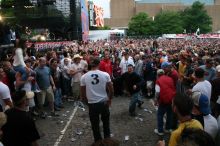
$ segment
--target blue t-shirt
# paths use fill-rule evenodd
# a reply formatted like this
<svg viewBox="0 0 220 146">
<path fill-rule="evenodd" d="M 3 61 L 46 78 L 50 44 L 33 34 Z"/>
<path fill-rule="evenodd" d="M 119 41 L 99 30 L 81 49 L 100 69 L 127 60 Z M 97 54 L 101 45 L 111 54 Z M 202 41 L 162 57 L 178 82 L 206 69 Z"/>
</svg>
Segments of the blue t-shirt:
<svg viewBox="0 0 220 146">
<path fill-rule="evenodd" d="M 211 81 L 215 79 L 216 75 L 216 71 L 214 67 L 208 68 L 206 68 L 206 65 L 203 65 L 199 67 L 202 68 L 205 72 L 205 80 Z"/>
<path fill-rule="evenodd" d="M 42 69 L 42 67 L 38 67 L 35 69 L 36 73 L 36 80 L 40 89 L 43 90 L 44 90 L 50 87 L 50 78 L 51 74 L 50 69 L 46 66 L 45 65 Z"/>
</svg>

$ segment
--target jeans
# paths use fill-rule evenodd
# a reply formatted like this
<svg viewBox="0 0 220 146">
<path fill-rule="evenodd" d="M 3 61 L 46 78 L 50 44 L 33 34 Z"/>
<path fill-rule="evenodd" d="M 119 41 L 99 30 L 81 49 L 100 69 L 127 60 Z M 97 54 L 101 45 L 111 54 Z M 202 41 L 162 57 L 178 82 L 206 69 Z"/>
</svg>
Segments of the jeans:
<svg viewBox="0 0 220 146">
<path fill-rule="evenodd" d="M 27 73 L 25 67 L 24 67 L 21 65 L 17 66 L 14 66 L 14 70 L 17 72 L 21 73 L 22 79 L 24 81 L 28 80 L 27 79 Z"/>
<path fill-rule="evenodd" d="M 62 103 L 62 99 L 61 88 L 56 88 L 56 90 L 54 92 L 54 98 L 55 106 L 60 106 Z"/>
<path fill-rule="evenodd" d="M 103 123 L 103 128 L 104 138 L 109 138 L 110 136 L 110 123 L 109 119 L 110 117 L 110 113 L 109 108 L 106 102 L 101 102 L 99 103 L 89 104 L 89 115 L 92 128 L 94 138 L 95 142 L 101 140 L 102 138 L 100 131 L 100 127 L 99 126 L 100 120 L 99 116 L 101 115 L 101 119 Z"/>
<path fill-rule="evenodd" d="M 69 79 L 67 79 L 63 77 L 62 82 L 63 80 L 63 85 L 62 83 L 63 87 L 63 95 L 69 96 L 73 95 L 71 93 L 71 80 Z"/>
<path fill-rule="evenodd" d="M 163 119 L 165 112 L 167 116 L 166 117 L 166 124 L 165 129 L 167 129 L 167 130 L 172 128 L 172 105 L 170 104 L 168 105 L 159 105 L 157 113 L 157 122 L 158 132 L 161 132 L 159 133 L 163 132 Z"/>
<path fill-rule="evenodd" d="M 142 95 L 141 97 L 140 92 L 141 91 L 137 92 L 133 94 L 132 93 L 132 98 L 129 105 L 129 113 L 134 113 L 136 108 L 136 104 L 141 102 L 142 100 Z"/>
</svg>

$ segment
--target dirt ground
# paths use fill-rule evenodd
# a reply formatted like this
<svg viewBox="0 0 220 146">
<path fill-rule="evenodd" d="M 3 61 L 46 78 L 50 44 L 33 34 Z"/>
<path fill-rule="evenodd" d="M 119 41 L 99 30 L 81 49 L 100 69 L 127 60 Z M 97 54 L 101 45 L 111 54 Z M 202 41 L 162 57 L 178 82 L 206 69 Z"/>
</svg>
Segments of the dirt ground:
<svg viewBox="0 0 220 146">
<path fill-rule="evenodd" d="M 110 111 L 111 115 L 110 120 L 112 137 L 120 141 L 120 146 L 155 146 L 158 140 L 163 138 L 157 136 L 153 131 L 156 127 L 156 111 L 149 99 L 144 99 L 144 103 L 141 109 L 136 108 L 137 116 L 133 117 L 129 116 L 128 112 L 128 108 L 130 97 L 115 97 L 112 101 L 112 105 Z M 38 119 L 36 122 L 41 138 L 39 141 L 40 146 L 90 146 L 93 142 L 93 137 L 90 123 L 88 113 L 88 109 L 85 105 L 85 112 L 83 109 L 75 107 L 73 101 L 63 103 L 65 107 L 62 111 L 58 112 L 61 115 L 58 117 L 51 117 L 49 116 L 45 119 Z M 169 135 L 165 135 L 166 143 Z M 99 125 L 102 127 L 102 124 Z M 125 139 L 128 138 L 128 140 Z"/>
</svg>

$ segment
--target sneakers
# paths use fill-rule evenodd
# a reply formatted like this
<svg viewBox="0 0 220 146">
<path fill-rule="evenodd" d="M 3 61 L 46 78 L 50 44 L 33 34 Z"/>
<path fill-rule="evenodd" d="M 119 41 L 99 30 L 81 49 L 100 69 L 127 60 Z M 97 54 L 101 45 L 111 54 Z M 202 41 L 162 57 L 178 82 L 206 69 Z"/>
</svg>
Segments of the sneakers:
<svg viewBox="0 0 220 146">
<path fill-rule="evenodd" d="M 54 109 L 56 111 L 61 111 L 61 109 L 57 106 L 55 106 Z"/>
<path fill-rule="evenodd" d="M 54 112 L 51 112 L 51 116 L 54 117 L 58 117 L 60 115 Z"/>
<path fill-rule="evenodd" d="M 129 112 L 129 115 L 132 117 L 134 117 L 138 115 L 134 112 Z"/>
<path fill-rule="evenodd" d="M 163 136 L 165 134 L 163 132 L 159 132 L 158 129 L 154 129 L 154 133 L 155 133 L 160 136 Z"/>
<path fill-rule="evenodd" d="M 141 108 L 141 107 L 144 102 L 145 101 L 141 101 L 138 103 L 138 107 Z"/>
<path fill-rule="evenodd" d="M 166 133 L 170 133 L 174 130 L 170 129 L 164 129 L 164 132 Z"/>
<path fill-rule="evenodd" d="M 46 115 L 43 111 L 40 115 L 40 118 L 45 119 L 46 117 Z"/>
</svg>

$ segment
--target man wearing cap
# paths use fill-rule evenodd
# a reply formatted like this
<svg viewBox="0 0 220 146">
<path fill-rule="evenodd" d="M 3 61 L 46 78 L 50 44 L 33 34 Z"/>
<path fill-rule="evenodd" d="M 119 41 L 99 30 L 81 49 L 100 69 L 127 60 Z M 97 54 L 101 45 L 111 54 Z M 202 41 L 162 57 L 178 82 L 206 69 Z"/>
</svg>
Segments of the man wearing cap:
<svg viewBox="0 0 220 146">
<path fill-rule="evenodd" d="M 84 69 L 83 65 L 80 62 L 80 61 L 82 57 L 78 54 L 76 54 L 76 56 L 75 54 L 73 58 L 74 62 L 71 65 L 70 70 L 70 74 L 72 77 L 71 83 L 72 91 L 73 96 L 74 100 L 78 100 L 80 96 L 80 81 L 82 74 L 83 76 Z"/>
<path fill-rule="evenodd" d="M 155 133 L 161 136 L 162 135 L 164 134 L 163 123 L 163 119 L 165 112 L 167 116 L 165 130 L 169 132 L 172 130 L 172 101 L 176 94 L 174 83 L 171 77 L 167 76 L 163 70 L 161 69 L 160 68 L 157 72 L 158 77 L 156 81 L 155 90 L 155 105 L 158 105 L 157 118 L 157 129 L 154 130 Z"/>
<path fill-rule="evenodd" d="M 133 59 L 131 56 L 129 56 L 128 50 L 126 50 L 123 55 L 124 55 L 121 60 L 119 67 L 120 67 L 122 71 L 121 72 L 122 74 L 128 71 L 128 65 L 130 64 L 134 66 L 135 66 Z"/>
<path fill-rule="evenodd" d="M 211 59 L 206 59 L 205 63 L 206 64 L 199 67 L 202 68 L 205 72 L 204 76 L 205 74 L 205 80 L 209 81 L 213 81 L 211 80 L 215 79 L 216 75 L 216 71 L 214 67 L 213 66 L 213 60 Z"/>
<path fill-rule="evenodd" d="M 143 85 L 143 81 L 142 79 L 138 74 L 134 72 L 134 66 L 131 64 L 129 64 L 128 67 L 128 71 L 122 75 L 122 81 L 126 82 L 125 83 L 126 89 L 130 94 L 132 97 L 132 98 L 129 105 L 129 112 L 130 116 L 134 116 L 136 115 L 135 111 L 136 107 L 136 104 L 138 104 L 138 107 L 142 107 L 141 106 L 144 102 L 143 103 L 142 98 L 140 94 L 142 83 Z"/>
<path fill-rule="evenodd" d="M 91 70 L 87 72 L 87 73 L 83 75 L 80 81 L 81 83 L 81 93 L 80 95 L 82 100 L 86 100 L 88 102 L 89 110 L 89 115 L 93 133 L 95 143 L 96 141 L 102 140 L 102 136 L 101 136 L 99 124 L 100 118 L 101 115 L 101 119 L 103 123 L 103 128 L 104 138 L 109 138 L 110 136 L 110 120 L 109 122 L 110 115 L 109 106 L 111 105 L 111 101 L 113 94 L 113 86 L 109 74 L 105 72 L 99 70 L 99 64 L 100 62 L 98 58 L 91 58 L 90 62 Z"/>
<path fill-rule="evenodd" d="M 33 120 L 30 116 L 26 111 L 26 107 L 28 106 L 28 99 L 32 97 L 33 99 L 33 95 L 29 95 L 25 93 L 27 92 L 20 90 L 22 91 L 16 91 L 14 96 L 12 98 L 14 105 L 14 107 L 6 111 L 5 113 L 7 116 L 7 120 L 6 124 L 2 127 L 3 134 L 2 141 L 5 146 L 38 146 L 37 140 L 41 138 L 40 137 L 37 129 Z"/>
<path fill-rule="evenodd" d="M 214 105 L 212 106 L 214 106 L 213 113 L 216 118 L 219 116 L 220 112 L 220 66 L 219 64 L 216 68 L 216 79 L 215 79 L 210 82 L 212 86 L 212 92 L 211 101 L 212 101 Z"/>
<path fill-rule="evenodd" d="M 211 115 L 211 111 L 208 97 L 200 92 L 198 91 L 196 91 L 192 93 L 192 97 L 194 104 L 194 106 L 192 111 L 193 117 L 199 121 L 203 126 L 205 131 L 211 135 L 214 140 L 216 136 L 218 131 L 218 124 L 216 119 Z"/>
<path fill-rule="evenodd" d="M 161 69 L 163 69 L 166 75 L 167 75 L 172 78 L 173 81 L 174 83 L 175 88 L 178 80 L 178 72 L 172 67 L 172 63 L 168 62 L 163 62 L 161 65 Z"/>
</svg>

